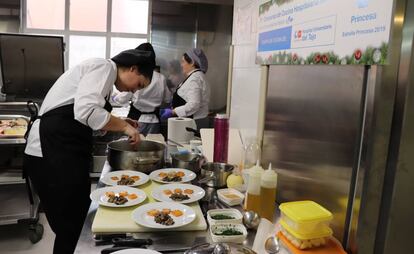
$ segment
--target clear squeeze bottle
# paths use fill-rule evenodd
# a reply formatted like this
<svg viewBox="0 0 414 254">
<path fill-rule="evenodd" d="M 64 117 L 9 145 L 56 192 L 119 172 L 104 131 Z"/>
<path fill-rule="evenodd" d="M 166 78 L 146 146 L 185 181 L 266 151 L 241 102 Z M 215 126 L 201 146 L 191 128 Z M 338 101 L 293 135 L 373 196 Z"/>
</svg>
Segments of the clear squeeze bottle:
<svg viewBox="0 0 414 254">
<path fill-rule="evenodd" d="M 276 198 L 277 177 L 277 173 L 272 169 L 271 163 L 270 162 L 268 169 L 261 175 L 261 179 L 260 198 L 262 200 L 260 208 L 261 208 L 259 214 L 262 218 L 265 218 L 272 222 L 273 222 L 276 204 L 275 202 Z"/>
<path fill-rule="evenodd" d="M 245 208 L 246 210 L 250 210 L 254 211 L 258 213 L 260 212 L 261 200 L 260 192 L 261 188 L 261 177 L 263 172 L 264 172 L 263 168 L 259 166 L 259 162 L 258 160 L 256 166 L 253 167 L 249 169 L 248 168 L 249 174 L 246 199 Z"/>
</svg>

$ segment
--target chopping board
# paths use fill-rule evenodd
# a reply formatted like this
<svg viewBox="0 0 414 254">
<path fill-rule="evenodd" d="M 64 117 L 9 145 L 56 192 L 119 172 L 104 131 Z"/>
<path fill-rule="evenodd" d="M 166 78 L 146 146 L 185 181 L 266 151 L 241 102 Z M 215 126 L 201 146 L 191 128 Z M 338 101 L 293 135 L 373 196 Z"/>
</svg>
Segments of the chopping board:
<svg viewBox="0 0 414 254">
<path fill-rule="evenodd" d="M 182 227 L 171 229 L 155 229 L 143 227 L 135 223 L 132 218 L 132 212 L 141 205 L 152 202 L 157 202 L 152 198 L 151 193 L 154 187 L 161 185 L 161 184 L 154 182 L 151 180 L 145 184 L 137 187 L 146 193 L 147 199 L 142 203 L 136 206 L 121 208 L 117 208 L 101 206 L 98 207 L 91 229 L 93 233 L 128 233 L 143 232 L 168 231 L 198 231 L 207 229 L 207 224 L 200 207 L 199 203 L 195 202 L 190 204 L 186 204 L 194 210 L 196 214 L 195 220 L 191 223 Z"/>
<path fill-rule="evenodd" d="M 310 249 L 302 250 L 297 248 L 279 231 L 277 235 L 282 241 L 283 243 L 292 254 L 346 254 L 341 245 L 336 239 L 331 237 L 327 242 L 325 246 Z"/>
<path fill-rule="evenodd" d="M 238 129 L 230 129 L 229 132 L 228 156 L 228 164 L 239 165 L 242 161 L 243 147 L 239 131 Z M 214 129 L 210 128 L 205 129 L 200 129 L 200 134 L 201 134 L 203 154 L 209 162 L 213 162 L 214 139 Z"/>
</svg>

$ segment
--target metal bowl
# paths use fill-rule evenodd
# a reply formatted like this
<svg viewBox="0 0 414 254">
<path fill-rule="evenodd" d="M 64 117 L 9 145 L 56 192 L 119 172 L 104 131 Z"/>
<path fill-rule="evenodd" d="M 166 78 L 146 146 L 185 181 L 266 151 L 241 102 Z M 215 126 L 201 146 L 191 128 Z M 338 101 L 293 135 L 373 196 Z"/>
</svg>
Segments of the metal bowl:
<svg viewBox="0 0 414 254">
<path fill-rule="evenodd" d="M 221 188 L 226 186 L 227 185 L 226 181 L 228 176 L 233 172 L 234 166 L 229 164 L 223 163 L 211 162 L 210 162 L 203 164 L 201 167 L 201 175 L 202 179 L 198 182 L 205 184 L 210 187 L 217 188 Z"/>
<path fill-rule="evenodd" d="M 196 153 L 177 153 L 175 154 L 171 154 L 172 162 L 172 166 L 175 168 L 182 168 L 190 170 L 198 174 L 200 173 L 200 169 L 201 165 L 205 162 L 205 158 L 201 155 Z"/>
<path fill-rule="evenodd" d="M 166 146 L 160 142 L 145 140 L 136 145 L 131 145 L 128 140 L 122 139 L 123 140 L 118 140 L 108 143 L 108 161 L 111 167 L 115 170 L 132 170 L 139 171 L 145 173 L 149 173 L 155 170 L 163 167 L 164 163 L 164 155 Z"/>
</svg>

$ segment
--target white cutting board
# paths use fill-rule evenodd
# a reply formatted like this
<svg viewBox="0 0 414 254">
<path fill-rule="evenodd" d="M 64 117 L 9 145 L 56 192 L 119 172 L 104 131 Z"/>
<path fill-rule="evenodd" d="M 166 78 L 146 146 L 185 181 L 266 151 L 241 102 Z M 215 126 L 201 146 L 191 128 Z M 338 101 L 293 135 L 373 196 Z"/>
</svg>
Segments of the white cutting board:
<svg viewBox="0 0 414 254">
<path fill-rule="evenodd" d="M 242 161 L 242 157 L 243 147 L 239 131 L 238 129 L 230 129 L 229 132 L 228 158 L 228 164 L 239 165 Z M 209 162 L 213 162 L 214 139 L 214 129 L 210 128 L 205 129 L 200 129 L 200 134 L 201 134 L 203 154 Z"/>
<path fill-rule="evenodd" d="M 160 229 L 155 229 L 143 227 L 137 224 L 133 221 L 131 216 L 133 211 L 134 210 L 141 205 L 151 202 L 156 202 L 151 196 L 152 189 L 161 184 L 151 181 L 139 187 L 138 188 L 143 190 L 147 195 L 147 199 L 141 204 L 136 206 L 121 208 L 115 208 L 99 206 L 92 224 L 92 233 L 123 233 L 146 232 L 151 232 L 160 231 Z M 190 204 L 185 204 L 194 209 L 197 218 L 191 223 L 183 227 L 171 229 L 161 229 L 161 231 L 194 231 L 205 230 L 207 229 L 207 225 L 198 202 Z"/>
</svg>

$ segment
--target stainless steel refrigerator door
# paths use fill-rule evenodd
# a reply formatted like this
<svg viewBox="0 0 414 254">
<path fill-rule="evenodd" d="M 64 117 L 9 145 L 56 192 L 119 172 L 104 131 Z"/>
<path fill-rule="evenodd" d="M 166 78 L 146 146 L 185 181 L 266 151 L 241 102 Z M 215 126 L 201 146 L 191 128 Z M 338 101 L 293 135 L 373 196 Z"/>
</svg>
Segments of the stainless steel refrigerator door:
<svg viewBox="0 0 414 254">
<path fill-rule="evenodd" d="M 277 203 L 298 200 L 314 200 L 333 212 L 334 220 L 331 225 L 338 240 L 342 240 L 347 212 L 347 208 L 352 174 L 358 154 L 362 113 L 361 106 L 364 90 L 364 76 L 365 70 L 363 66 L 271 66 L 269 72 L 268 93 L 267 97 L 262 160 L 265 166 L 271 161 L 279 175 L 277 193 Z"/>
</svg>

